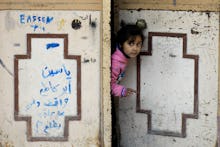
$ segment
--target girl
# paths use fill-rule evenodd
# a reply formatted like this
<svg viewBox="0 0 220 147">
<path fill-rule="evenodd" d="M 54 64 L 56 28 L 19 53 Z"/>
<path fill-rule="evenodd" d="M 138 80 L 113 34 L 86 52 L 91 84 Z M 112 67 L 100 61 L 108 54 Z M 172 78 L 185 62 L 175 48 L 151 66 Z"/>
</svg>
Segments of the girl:
<svg viewBox="0 0 220 147">
<path fill-rule="evenodd" d="M 142 32 L 142 29 L 136 25 L 126 25 L 120 29 L 117 34 L 116 38 L 117 46 L 116 44 L 116 49 L 112 55 L 111 60 L 111 84 L 112 104 L 112 147 L 119 147 L 120 145 L 120 128 L 118 120 L 118 99 L 117 97 L 126 97 L 136 92 L 136 91 L 130 88 L 126 88 L 125 86 L 119 84 L 119 80 L 123 77 L 124 77 L 124 72 L 130 58 L 133 58 L 137 56 L 140 52 L 143 44 L 144 38 L 144 36 Z M 116 98 L 114 99 L 115 96 Z"/>
<path fill-rule="evenodd" d="M 136 91 L 130 88 L 126 88 L 125 86 L 119 84 L 120 79 L 124 76 L 124 72 L 130 58 L 133 58 L 137 56 L 140 52 L 143 44 L 144 38 L 144 36 L 141 28 L 140 28 L 136 25 L 126 25 L 119 30 L 117 34 L 116 40 L 117 44 L 116 47 L 116 51 L 112 54 L 111 61 L 111 94 L 114 96 L 120 97 L 124 97 L 128 96 Z"/>
</svg>

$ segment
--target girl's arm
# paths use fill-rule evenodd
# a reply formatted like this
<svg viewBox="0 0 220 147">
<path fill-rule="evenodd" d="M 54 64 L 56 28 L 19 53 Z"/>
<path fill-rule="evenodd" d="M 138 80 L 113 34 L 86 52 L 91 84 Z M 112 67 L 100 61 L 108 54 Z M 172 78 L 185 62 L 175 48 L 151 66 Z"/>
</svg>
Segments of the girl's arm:
<svg viewBox="0 0 220 147">
<path fill-rule="evenodd" d="M 127 90 L 124 86 L 117 83 L 118 82 L 117 80 L 121 71 L 120 70 L 119 66 L 114 66 L 114 62 L 112 63 L 111 72 L 111 93 L 113 96 L 117 96 L 122 97 L 126 96 Z"/>
</svg>

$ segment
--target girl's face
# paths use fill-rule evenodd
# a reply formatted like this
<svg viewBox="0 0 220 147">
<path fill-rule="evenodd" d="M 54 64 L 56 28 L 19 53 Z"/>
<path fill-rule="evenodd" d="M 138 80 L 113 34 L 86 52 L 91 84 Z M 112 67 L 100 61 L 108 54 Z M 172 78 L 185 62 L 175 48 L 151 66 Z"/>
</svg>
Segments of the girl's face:
<svg viewBox="0 0 220 147">
<path fill-rule="evenodd" d="M 140 53 L 142 46 L 142 40 L 141 36 L 137 35 L 139 36 L 134 36 L 129 38 L 129 39 L 124 42 L 122 47 L 126 55 L 130 57 L 130 58 L 134 58 L 135 57 Z"/>
</svg>

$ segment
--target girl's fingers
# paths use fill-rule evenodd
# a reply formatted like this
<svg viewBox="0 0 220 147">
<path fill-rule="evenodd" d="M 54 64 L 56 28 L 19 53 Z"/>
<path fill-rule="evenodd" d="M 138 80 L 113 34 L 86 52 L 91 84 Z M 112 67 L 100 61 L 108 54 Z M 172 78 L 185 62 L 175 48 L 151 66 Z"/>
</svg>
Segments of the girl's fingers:
<svg viewBox="0 0 220 147">
<path fill-rule="evenodd" d="M 135 91 L 135 90 L 131 88 L 127 88 L 128 91 Z"/>
<path fill-rule="evenodd" d="M 132 93 L 136 93 L 136 90 L 130 89 L 127 90 Z"/>
<path fill-rule="evenodd" d="M 136 93 L 136 91 L 132 89 L 129 89 L 128 91 L 128 95 L 131 95 Z"/>
</svg>

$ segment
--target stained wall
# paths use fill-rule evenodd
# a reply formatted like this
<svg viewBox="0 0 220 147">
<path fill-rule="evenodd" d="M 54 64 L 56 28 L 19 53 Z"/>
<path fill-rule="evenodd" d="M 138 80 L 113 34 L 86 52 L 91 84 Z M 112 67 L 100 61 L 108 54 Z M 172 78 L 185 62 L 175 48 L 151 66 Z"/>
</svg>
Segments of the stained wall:
<svg viewBox="0 0 220 147">
<path fill-rule="evenodd" d="M 109 78 L 110 56 L 110 28 L 109 24 L 110 18 L 110 3 L 107 1 L 76 1 L 71 1 L 13 1 L 1 1 L 0 5 L 2 22 L 0 26 L 2 35 L 0 40 L 6 40 L 1 45 L 1 102 L 1 135 L 0 140 L 1 146 L 102 146 L 110 146 L 110 140 L 111 130 Z M 52 99 L 46 97 L 50 95 Z M 59 118 L 64 119 L 59 122 Z M 57 131 L 61 129 L 65 131 Z"/>
<path fill-rule="evenodd" d="M 122 19 L 127 23 L 136 23 L 137 20 L 144 19 L 147 24 L 147 29 L 143 30 L 146 37 L 141 56 L 130 61 L 123 84 L 137 90 L 137 94 L 124 99 L 119 99 L 119 116 L 121 132 L 121 146 L 145 146 L 154 147 L 189 146 L 187 147 L 198 146 L 216 146 L 218 137 L 217 131 L 218 125 L 217 121 L 218 115 L 218 97 L 219 89 L 218 85 L 219 69 L 219 1 L 201 1 L 200 3 L 196 1 L 175 1 L 119 1 L 119 17 L 118 25 Z"/>
</svg>

